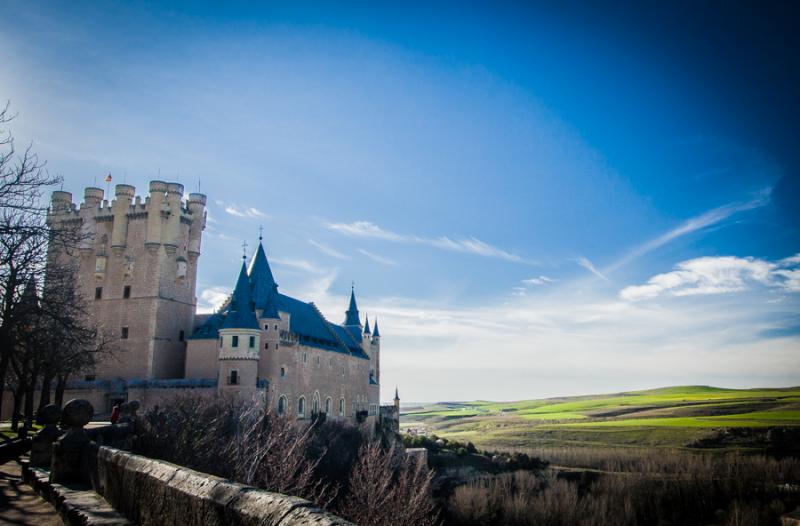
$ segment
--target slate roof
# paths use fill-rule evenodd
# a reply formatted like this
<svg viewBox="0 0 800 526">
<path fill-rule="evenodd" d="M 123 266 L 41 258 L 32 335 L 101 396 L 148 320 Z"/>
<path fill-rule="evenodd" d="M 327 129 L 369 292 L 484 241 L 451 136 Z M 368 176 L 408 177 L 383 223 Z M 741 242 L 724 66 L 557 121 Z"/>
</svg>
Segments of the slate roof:
<svg viewBox="0 0 800 526">
<path fill-rule="evenodd" d="M 243 264 L 232 299 L 193 332 L 191 339 L 216 339 L 220 328 L 240 328 L 233 325 L 241 325 L 245 328 L 260 328 L 253 309 L 262 309 L 262 318 L 279 318 L 278 311 L 289 314 L 290 331 L 298 336 L 299 343 L 306 346 L 368 358 L 361 347 L 362 338 L 360 326 L 344 327 L 330 323 L 313 303 L 308 303 L 280 293 L 269 266 L 263 247 L 260 243 L 249 268 L 249 273 Z M 351 295 L 351 309 L 355 309 L 355 319 L 358 324 L 358 316 L 353 292 Z"/>
</svg>

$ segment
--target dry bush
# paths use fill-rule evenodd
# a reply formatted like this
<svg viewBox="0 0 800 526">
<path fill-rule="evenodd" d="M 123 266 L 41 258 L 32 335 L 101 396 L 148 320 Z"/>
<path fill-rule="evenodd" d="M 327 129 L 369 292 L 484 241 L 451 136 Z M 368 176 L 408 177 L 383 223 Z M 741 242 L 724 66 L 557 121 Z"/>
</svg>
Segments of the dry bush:
<svg viewBox="0 0 800 526">
<path fill-rule="evenodd" d="M 410 525 L 427 526 L 439 523 L 437 510 L 431 495 L 432 474 L 424 463 L 416 459 L 407 458 L 403 453 L 392 449 L 385 452 L 377 441 L 365 444 L 360 450 L 358 460 L 351 473 L 349 483 L 349 494 L 344 500 L 337 512 L 361 526 L 401 526 Z"/>
</svg>

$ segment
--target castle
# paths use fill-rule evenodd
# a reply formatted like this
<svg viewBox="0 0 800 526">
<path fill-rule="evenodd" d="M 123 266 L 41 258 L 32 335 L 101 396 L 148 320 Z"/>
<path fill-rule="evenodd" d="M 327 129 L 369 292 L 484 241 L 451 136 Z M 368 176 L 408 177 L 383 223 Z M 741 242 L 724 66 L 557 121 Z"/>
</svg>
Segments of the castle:
<svg viewBox="0 0 800 526">
<path fill-rule="evenodd" d="M 54 228 L 69 227 L 82 233 L 78 254 L 57 253 L 50 256 L 77 258 L 78 271 L 76 278 L 80 293 L 87 300 L 91 317 L 101 330 L 115 338 L 117 351 L 84 376 L 69 383 L 65 398 L 88 398 L 99 413 L 108 413 L 114 404 L 137 398 L 144 406 L 160 404 L 179 393 L 202 396 L 218 393 L 235 393 L 268 405 L 275 411 L 304 419 L 323 413 L 329 418 L 375 423 L 381 414 L 395 420 L 400 405 L 397 395 L 393 406 L 381 408 L 379 397 L 381 339 L 377 319 L 371 328 L 367 318 L 362 326 L 353 289 L 343 324 L 330 323 L 313 303 L 304 302 L 279 292 L 260 239 L 249 268 L 243 260 L 232 296 L 212 315 L 196 315 L 197 268 L 206 218 L 206 195 L 192 192 L 184 202 L 182 184 L 151 180 L 147 198 L 136 197 L 133 185 L 116 184 L 114 201 L 108 203 L 101 188 L 86 188 L 83 203 L 76 207 L 69 192 L 53 191 L 48 220 Z"/>
</svg>

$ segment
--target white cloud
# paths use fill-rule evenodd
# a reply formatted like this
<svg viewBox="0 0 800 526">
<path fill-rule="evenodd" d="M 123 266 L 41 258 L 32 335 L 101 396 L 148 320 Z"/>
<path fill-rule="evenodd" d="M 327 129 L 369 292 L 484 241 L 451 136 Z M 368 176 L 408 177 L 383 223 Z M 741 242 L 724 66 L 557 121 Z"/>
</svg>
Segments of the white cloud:
<svg viewBox="0 0 800 526">
<path fill-rule="evenodd" d="M 382 228 L 368 221 L 358 221 L 350 223 L 327 223 L 326 227 L 332 230 L 351 237 L 357 237 L 379 239 L 396 242 L 414 243 L 434 247 L 439 249 L 497 258 L 520 263 L 524 263 L 523 259 L 519 256 L 484 242 L 474 237 L 455 239 L 446 236 L 442 236 L 434 238 L 403 234 L 399 234 Z"/>
<path fill-rule="evenodd" d="M 630 251 L 619 260 L 603 271 L 606 273 L 610 273 L 640 257 L 678 238 L 719 223 L 737 213 L 760 207 L 769 203 L 772 188 L 768 188 L 758 193 L 753 199 L 745 202 L 734 202 L 711 210 L 687 220 L 677 227 L 638 246 Z"/>
<path fill-rule="evenodd" d="M 396 266 L 397 262 L 389 258 L 368 251 L 360 248 L 356 250 L 361 254 L 378 263 L 389 266 Z"/>
<path fill-rule="evenodd" d="M 521 280 L 523 284 L 533 286 L 539 286 L 544 285 L 548 283 L 552 283 L 554 280 L 546 276 L 541 275 L 538 277 Z"/>
<path fill-rule="evenodd" d="M 313 274 L 319 274 L 324 273 L 328 270 L 318 266 L 305 260 L 296 259 L 271 258 L 271 262 L 279 266 L 283 266 Z"/>
<path fill-rule="evenodd" d="M 649 279 L 646 284 L 626 287 L 619 293 L 622 299 L 634 301 L 663 296 L 681 296 L 719 294 L 744 291 L 754 285 L 779 288 L 791 292 L 800 292 L 800 258 L 795 256 L 774 262 L 751 257 L 743 258 L 731 256 L 722 257 L 703 257 L 680 262 L 673 271 L 656 275 Z"/>
<path fill-rule="evenodd" d="M 607 280 L 606 276 L 598 270 L 592 262 L 588 258 L 581 256 L 574 260 L 578 265 L 588 270 L 598 277 L 604 280 Z"/>
<path fill-rule="evenodd" d="M 350 260 L 351 258 L 347 255 L 323 243 L 315 241 L 314 239 L 309 239 L 309 243 L 316 248 L 321 252 L 329 256 L 342 260 Z"/>
<path fill-rule="evenodd" d="M 222 207 L 225 212 L 230 215 L 241 218 L 260 219 L 265 219 L 269 216 L 257 208 L 253 207 L 249 207 L 228 203 L 221 201 L 217 201 L 217 204 Z"/>
<path fill-rule="evenodd" d="M 210 313 L 215 311 L 225 302 L 232 292 L 230 288 L 215 286 L 204 289 L 201 293 L 198 299 L 197 312 L 200 313 Z"/>
</svg>

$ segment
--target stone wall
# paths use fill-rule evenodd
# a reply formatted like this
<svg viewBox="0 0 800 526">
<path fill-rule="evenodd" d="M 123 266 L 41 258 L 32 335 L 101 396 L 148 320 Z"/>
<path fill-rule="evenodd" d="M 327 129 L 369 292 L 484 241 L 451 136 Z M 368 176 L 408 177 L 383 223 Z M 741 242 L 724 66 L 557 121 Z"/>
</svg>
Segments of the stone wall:
<svg viewBox="0 0 800 526">
<path fill-rule="evenodd" d="M 347 525 L 351 523 L 317 508 L 310 502 L 302 499 L 260 490 L 165 462 L 147 458 L 109 447 L 99 447 L 97 462 L 96 490 L 118 511 L 141 526 L 169 524 L 176 526 L 203 524 L 212 526 L 219 525 L 287 526 L 312 524 L 322 526 Z"/>
</svg>

